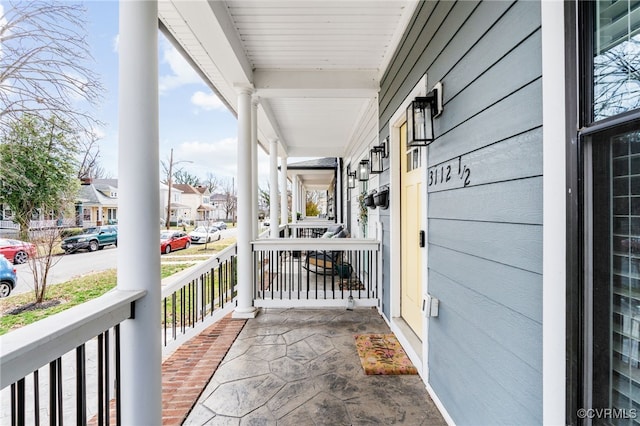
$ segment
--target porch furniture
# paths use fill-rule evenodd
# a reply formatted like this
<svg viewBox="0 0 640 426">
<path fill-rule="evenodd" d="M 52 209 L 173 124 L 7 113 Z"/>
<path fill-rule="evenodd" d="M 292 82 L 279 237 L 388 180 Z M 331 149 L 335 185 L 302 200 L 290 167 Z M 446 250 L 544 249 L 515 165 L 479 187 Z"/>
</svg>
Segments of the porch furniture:
<svg viewBox="0 0 640 426">
<path fill-rule="evenodd" d="M 343 255 L 343 251 L 309 251 L 306 255 L 305 262 L 303 266 L 306 269 L 317 274 L 330 275 L 338 274 L 342 279 L 351 276 L 352 266 L 342 260 Z M 321 238 L 347 238 L 350 234 L 340 225 L 336 225 L 328 228 Z"/>
</svg>

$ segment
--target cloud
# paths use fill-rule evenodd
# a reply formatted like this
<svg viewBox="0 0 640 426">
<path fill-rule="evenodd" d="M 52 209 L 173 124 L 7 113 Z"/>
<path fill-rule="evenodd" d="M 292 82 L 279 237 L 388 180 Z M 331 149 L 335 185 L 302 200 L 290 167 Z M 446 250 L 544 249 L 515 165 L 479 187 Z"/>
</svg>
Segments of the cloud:
<svg viewBox="0 0 640 426">
<path fill-rule="evenodd" d="M 197 174 L 204 176 L 209 172 L 215 175 L 222 176 L 237 176 L 237 138 L 227 138 L 213 142 L 209 142 L 193 141 L 181 143 L 179 147 L 179 158 L 192 161 L 202 173 Z"/>
<path fill-rule="evenodd" d="M 119 53 L 119 37 L 120 37 L 119 33 L 114 36 L 112 44 L 113 52 L 115 53 Z"/>
<path fill-rule="evenodd" d="M 161 55 L 161 63 L 168 64 L 171 73 L 159 76 L 159 85 L 160 93 L 164 93 L 188 84 L 193 84 L 202 83 L 202 80 L 189 63 L 183 57 L 168 41 L 161 39 L 160 43 Z"/>
<path fill-rule="evenodd" d="M 212 110 L 226 110 L 226 107 L 214 93 L 206 93 L 202 91 L 197 91 L 192 95 L 191 99 L 191 103 L 207 111 Z"/>
<path fill-rule="evenodd" d="M 182 160 L 193 161 L 193 164 L 181 164 L 188 170 L 200 177 L 206 177 L 208 173 L 224 178 L 237 177 L 237 138 L 226 138 L 217 141 L 211 142 L 194 141 L 184 142 L 179 145 L 177 152 L 174 152 L 174 157 Z M 260 186 L 264 187 L 269 179 L 269 158 L 260 148 L 258 151 L 258 181 Z"/>
</svg>

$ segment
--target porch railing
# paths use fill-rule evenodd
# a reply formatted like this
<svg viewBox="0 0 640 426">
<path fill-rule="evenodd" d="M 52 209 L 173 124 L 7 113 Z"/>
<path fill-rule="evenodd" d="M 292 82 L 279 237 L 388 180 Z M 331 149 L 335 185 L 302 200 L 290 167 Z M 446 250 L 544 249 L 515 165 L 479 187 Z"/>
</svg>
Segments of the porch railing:
<svg viewBox="0 0 640 426">
<path fill-rule="evenodd" d="M 127 292 L 116 289 L 98 298 L 14 331 L 0 337 L 0 390 L 0 424 L 49 424 L 53 425 L 72 424 L 119 424 L 119 401 L 127 395 L 121 395 L 119 376 L 133 372 L 120 371 L 120 323 L 131 317 L 135 302 L 144 296 L 144 291 Z M 236 288 L 236 248 L 235 244 L 210 259 L 162 281 L 163 355 L 167 356 L 189 337 L 232 310 L 235 306 Z"/>
<path fill-rule="evenodd" d="M 310 220 L 296 223 L 291 223 L 287 224 L 288 231 L 286 231 L 286 237 L 290 236 L 296 238 L 317 238 L 323 235 L 329 227 L 335 226 L 340 224 L 334 222 L 323 220 Z"/>
<path fill-rule="evenodd" d="M 22 425 L 27 424 L 87 424 L 87 419 L 98 416 L 101 424 L 118 423 L 118 419 L 110 419 L 110 399 L 115 396 L 117 414 L 119 413 L 120 389 L 111 385 L 120 382 L 120 323 L 131 317 L 133 304 L 144 295 L 146 291 L 130 291 L 114 290 L 100 297 L 2 336 L 0 340 L 2 351 L 0 358 L 0 388 L 2 392 L 2 413 L 0 420 L 2 424 Z M 70 392 L 74 394 L 73 402 L 68 397 Z M 67 386 L 71 374 L 72 386 Z"/>
<path fill-rule="evenodd" d="M 365 306 L 378 306 L 379 280 L 381 276 L 380 242 L 372 239 L 334 239 L 286 238 L 284 239 L 265 239 L 252 242 L 254 269 L 254 302 L 256 306 L 312 306 L 316 307 L 352 305 Z"/>
<path fill-rule="evenodd" d="M 198 331 L 197 325 L 207 322 L 207 318 L 217 319 L 223 316 L 235 307 L 237 275 L 237 245 L 233 244 L 225 249 L 209 260 L 164 279 L 162 283 L 162 304 L 163 344 L 171 351 Z"/>
</svg>

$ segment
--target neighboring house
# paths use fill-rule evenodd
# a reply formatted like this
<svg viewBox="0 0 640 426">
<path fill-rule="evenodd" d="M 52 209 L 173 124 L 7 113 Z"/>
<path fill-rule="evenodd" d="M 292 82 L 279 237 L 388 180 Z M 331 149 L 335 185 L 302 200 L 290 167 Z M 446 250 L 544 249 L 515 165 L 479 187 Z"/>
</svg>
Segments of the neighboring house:
<svg viewBox="0 0 640 426">
<path fill-rule="evenodd" d="M 86 179 L 82 181 L 76 200 L 76 213 L 79 214 L 77 224 L 81 226 L 88 226 L 117 223 L 118 215 L 118 183 L 117 179 Z"/>
<path fill-rule="evenodd" d="M 187 184 L 176 184 L 172 187 L 181 191 L 181 202 L 189 207 L 189 210 L 184 212 L 183 218 L 195 223 L 195 221 L 204 221 L 213 220 L 215 210 L 210 201 L 210 192 L 208 188 L 203 186 L 199 186 L 195 187 Z"/>
<path fill-rule="evenodd" d="M 169 189 L 166 184 L 160 183 L 160 222 L 166 221 L 167 215 L 167 208 L 170 207 L 170 221 L 173 222 L 182 219 L 191 220 L 191 207 L 182 201 L 182 190 L 173 186 L 171 190 L 171 204 L 168 203 Z"/>
<path fill-rule="evenodd" d="M 212 215 L 214 219 L 219 220 L 233 220 L 234 215 L 235 211 L 236 202 L 236 197 L 231 194 L 217 193 L 210 195 L 210 202 L 213 208 Z"/>
</svg>

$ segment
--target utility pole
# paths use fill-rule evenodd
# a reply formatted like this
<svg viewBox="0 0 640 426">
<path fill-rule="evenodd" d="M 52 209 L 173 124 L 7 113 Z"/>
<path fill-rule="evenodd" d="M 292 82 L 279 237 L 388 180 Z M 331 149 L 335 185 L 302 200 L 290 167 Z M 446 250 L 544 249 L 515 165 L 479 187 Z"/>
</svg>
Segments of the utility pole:
<svg viewBox="0 0 640 426">
<path fill-rule="evenodd" d="M 166 222 L 166 229 L 169 230 L 170 228 L 171 206 L 172 179 L 173 167 L 174 163 L 173 158 L 173 148 L 171 148 L 170 154 L 170 158 L 168 170 L 168 175 L 167 179 L 168 189 L 167 213 Z M 184 163 L 193 163 L 193 161 L 187 160 L 176 161 L 175 164 Z"/>
<path fill-rule="evenodd" d="M 167 182 L 168 184 L 168 197 L 167 206 L 166 229 L 169 230 L 170 228 L 171 206 L 171 201 L 172 179 L 173 156 L 173 148 L 171 148 Z"/>
</svg>

